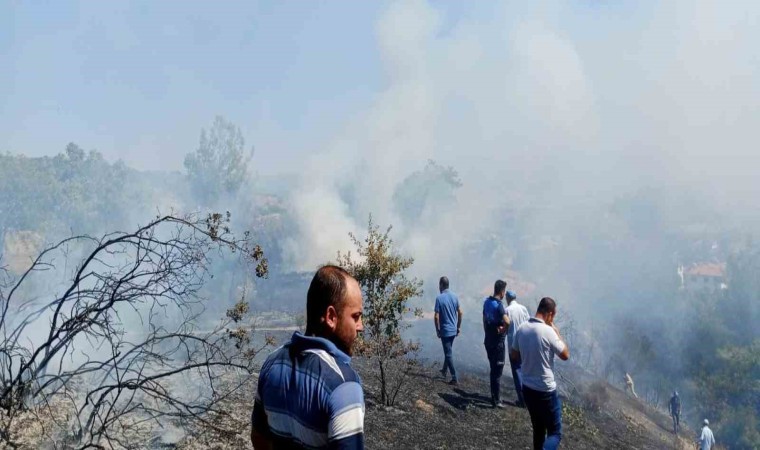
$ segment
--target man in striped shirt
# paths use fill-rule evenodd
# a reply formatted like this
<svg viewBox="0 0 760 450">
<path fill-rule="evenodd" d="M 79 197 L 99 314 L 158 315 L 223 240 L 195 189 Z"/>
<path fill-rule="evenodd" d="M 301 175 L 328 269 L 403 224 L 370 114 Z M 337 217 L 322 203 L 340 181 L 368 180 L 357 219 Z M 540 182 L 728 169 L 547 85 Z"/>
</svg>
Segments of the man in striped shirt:
<svg viewBox="0 0 760 450">
<path fill-rule="evenodd" d="M 362 316 L 362 293 L 358 282 L 340 267 L 327 265 L 319 269 L 312 280 L 307 296 L 307 325 L 305 335 L 295 331 L 290 342 L 276 350 L 267 358 L 260 373 L 252 418 L 252 442 L 255 450 L 287 449 L 363 449 L 364 398 L 360 378 L 350 365 L 353 344 L 359 332 L 363 331 Z"/>
</svg>

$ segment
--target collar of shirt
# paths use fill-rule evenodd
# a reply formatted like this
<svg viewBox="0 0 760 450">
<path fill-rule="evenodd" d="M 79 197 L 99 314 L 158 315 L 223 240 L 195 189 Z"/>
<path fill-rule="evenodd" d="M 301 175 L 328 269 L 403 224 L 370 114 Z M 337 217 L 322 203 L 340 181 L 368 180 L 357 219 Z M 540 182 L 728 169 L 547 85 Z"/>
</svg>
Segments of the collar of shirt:
<svg viewBox="0 0 760 450">
<path fill-rule="evenodd" d="M 532 317 L 528 320 L 531 322 L 536 322 L 545 324 L 546 323 L 542 320 L 535 317 Z"/>
<path fill-rule="evenodd" d="M 313 336 L 306 336 L 297 330 L 292 336 L 290 345 L 299 351 L 314 349 L 324 350 L 340 361 L 349 364 L 352 358 L 337 348 L 334 343 L 324 338 Z"/>
</svg>

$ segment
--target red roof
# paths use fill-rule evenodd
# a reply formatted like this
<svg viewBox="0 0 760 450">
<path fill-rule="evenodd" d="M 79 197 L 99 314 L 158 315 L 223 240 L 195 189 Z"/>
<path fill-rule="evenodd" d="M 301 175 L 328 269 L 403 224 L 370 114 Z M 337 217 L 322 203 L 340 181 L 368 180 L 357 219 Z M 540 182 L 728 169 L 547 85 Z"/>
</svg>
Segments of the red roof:
<svg viewBox="0 0 760 450">
<path fill-rule="evenodd" d="M 697 276 L 720 277 L 724 277 L 725 273 L 726 263 L 699 263 L 693 265 L 684 271 L 685 275 Z"/>
</svg>

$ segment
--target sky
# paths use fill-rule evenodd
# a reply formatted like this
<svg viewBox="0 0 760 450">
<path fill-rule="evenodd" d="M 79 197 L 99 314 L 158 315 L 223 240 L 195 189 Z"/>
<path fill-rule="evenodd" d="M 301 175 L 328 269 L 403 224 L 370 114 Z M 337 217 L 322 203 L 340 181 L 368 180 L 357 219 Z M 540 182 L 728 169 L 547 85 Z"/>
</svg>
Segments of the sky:
<svg viewBox="0 0 760 450">
<path fill-rule="evenodd" d="M 0 73 L 0 150 L 37 156 L 57 154 L 72 140 L 87 149 L 97 149 L 109 159 L 121 159 L 138 168 L 181 169 L 184 155 L 196 148 L 201 128 L 210 126 L 216 114 L 236 123 L 256 150 L 256 161 L 259 171 L 286 171 L 288 161 L 313 149 L 314 142 L 323 140 L 357 109 L 368 102 L 383 82 L 373 38 L 373 21 L 378 7 L 367 2 L 178 2 L 22 1 L 4 0 L 0 4 L 0 52 L 4 69 Z"/>
</svg>

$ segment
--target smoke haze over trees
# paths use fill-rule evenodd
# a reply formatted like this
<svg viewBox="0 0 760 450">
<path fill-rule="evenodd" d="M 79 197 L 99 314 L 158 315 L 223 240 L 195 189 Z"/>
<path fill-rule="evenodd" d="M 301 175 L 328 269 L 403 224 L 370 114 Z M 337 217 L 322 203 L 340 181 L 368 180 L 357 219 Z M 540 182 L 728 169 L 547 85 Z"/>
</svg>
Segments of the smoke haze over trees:
<svg viewBox="0 0 760 450">
<path fill-rule="evenodd" d="M 424 280 L 429 294 L 439 276 L 446 273 L 467 307 L 466 317 L 476 317 L 484 291 L 508 271 L 529 310 L 540 296 L 551 295 L 573 320 L 580 350 L 593 372 L 617 384 L 629 370 L 643 396 L 662 405 L 674 388 L 682 392 L 685 418 L 694 426 L 708 416 L 719 440 L 741 449 L 757 445 L 760 410 L 757 351 L 760 334 L 760 225 L 759 130 L 760 78 L 760 3 L 675 0 L 667 2 L 480 2 L 467 8 L 419 0 L 372 6 L 311 5 L 297 11 L 282 5 L 221 8 L 192 4 L 181 15 L 165 4 L 150 12 L 140 5 L 81 4 L 62 15 L 27 4 L 0 5 L 0 16 L 16 25 L 0 35 L 0 48 L 7 48 L 11 69 L 0 77 L 0 193 L 0 252 L 23 259 L 20 232 L 33 232 L 46 243 L 73 234 L 130 229 L 161 211 L 231 210 L 235 229 L 250 229 L 270 260 L 271 278 L 293 287 L 303 280 L 298 276 L 352 248 L 348 233 L 363 230 L 369 213 L 381 224 L 393 224 L 398 251 L 415 259 L 408 276 Z M 238 298 L 247 276 L 236 260 L 214 261 L 214 319 Z M 725 264 L 719 290 L 686 289 L 677 271 L 702 264 Z M 298 307 L 306 295 L 293 288 L 282 299 L 260 298 L 253 308 Z M 434 298 L 428 295 L 413 304 L 429 311 Z M 41 16 L 49 33 L 31 26 Z M 132 67 L 154 67 L 148 76 Z"/>
</svg>

